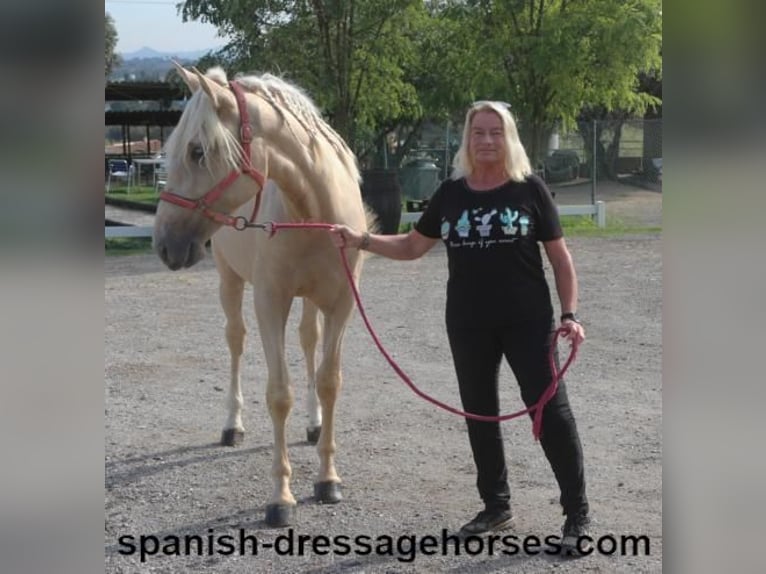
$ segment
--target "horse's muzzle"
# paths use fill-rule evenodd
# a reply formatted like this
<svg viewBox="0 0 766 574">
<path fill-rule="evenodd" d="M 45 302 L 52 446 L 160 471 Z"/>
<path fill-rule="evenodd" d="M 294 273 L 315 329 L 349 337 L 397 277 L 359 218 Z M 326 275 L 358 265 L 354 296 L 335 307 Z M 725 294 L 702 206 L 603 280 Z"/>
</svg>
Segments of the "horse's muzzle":
<svg viewBox="0 0 766 574">
<path fill-rule="evenodd" d="M 174 238 L 165 236 L 159 239 L 155 238 L 155 249 L 159 256 L 169 269 L 174 270 L 191 267 L 203 258 L 205 252 L 204 245 L 201 241 L 188 238 Z"/>
</svg>

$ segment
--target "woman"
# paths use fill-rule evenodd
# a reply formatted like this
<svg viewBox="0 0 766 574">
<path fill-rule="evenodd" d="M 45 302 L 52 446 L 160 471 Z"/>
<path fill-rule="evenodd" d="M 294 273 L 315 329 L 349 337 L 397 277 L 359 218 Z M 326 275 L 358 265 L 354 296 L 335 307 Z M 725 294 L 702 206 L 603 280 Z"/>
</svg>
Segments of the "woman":
<svg viewBox="0 0 766 574">
<path fill-rule="evenodd" d="M 586 338 L 575 314 L 578 294 L 576 272 L 561 230 L 557 209 L 544 182 L 533 174 L 514 121 L 505 103 L 488 101 L 475 102 L 467 112 L 461 145 L 455 157 L 453 175 L 436 190 L 421 218 L 410 233 L 395 235 L 361 233 L 341 224 L 330 230 L 335 245 L 363 249 L 391 259 L 408 260 L 419 258 L 442 239 L 447 249 L 449 274 L 447 286 L 446 325 L 464 411 L 476 414 L 498 416 L 498 377 L 501 358 L 506 359 L 520 386 L 522 398 L 528 407 L 535 403 L 552 379 L 548 358 L 555 326 L 550 292 L 545 276 L 538 242 L 542 243 L 553 270 L 562 313 L 561 323 L 571 344 L 578 345 Z M 561 490 L 560 502 L 567 517 L 563 529 L 562 545 L 568 552 L 577 552 L 578 538 L 586 534 L 589 523 L 581 444 L 564 385 L 561 381 L 557 392 L 544 409 L 541 443 Z M 477 487 L 485 508 L 461 528 L 461 535 L 477 535 L 511 527 L 510 493 L 500 424 L 466 419 L 477 475 Z"/>
</svg>

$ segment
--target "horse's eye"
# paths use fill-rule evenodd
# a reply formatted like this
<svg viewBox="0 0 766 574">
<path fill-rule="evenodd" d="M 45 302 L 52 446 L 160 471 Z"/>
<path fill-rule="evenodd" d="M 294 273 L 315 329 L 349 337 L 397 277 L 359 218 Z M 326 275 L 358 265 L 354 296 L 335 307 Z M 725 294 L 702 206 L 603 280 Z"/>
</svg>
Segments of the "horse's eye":
<svg viewBox="0 0 766 574">
<path fill-rule="evenodd" d="M 198 163 L 202 163 L 204 159 L 204 151 L 202 146 L 196 145 L 191 147 L 189 151 L 190 159 L 194 162 Z"/>
</svg>

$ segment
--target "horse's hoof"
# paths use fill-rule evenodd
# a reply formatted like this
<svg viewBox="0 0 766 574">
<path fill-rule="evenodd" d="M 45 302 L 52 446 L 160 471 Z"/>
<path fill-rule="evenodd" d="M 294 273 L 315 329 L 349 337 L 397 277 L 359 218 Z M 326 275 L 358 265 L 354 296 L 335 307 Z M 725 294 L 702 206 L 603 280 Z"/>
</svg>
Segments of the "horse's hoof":
<svg viewBox="0 0 766 574">
<path fill-rule="evenodd" d="M 244 438 L 244 431 L 236 429 L 226 429 L 222 431 L 221 442 L 222 446 L 238 446 L 243 442 Z"/>
<path fill-rule="evenodd" d="M 293 524 L 295 519 L 296 509 L 295 505 L 294 505 L 276 503 L 267 505 L 265 516 L 265 523 L 270 527 L 280 528 L 289 526 Z"/>
<path fill-rule="evenodd" d="M 319 439 L 321 431 L 321 425 L 316 427 L 307 427 L 306 430 L 307 436 L 307 440 L 311 445 L 316 445 Z"/>
<path fill-rule="evenodd" d="M 314 495 L 316 500 L 321 503 L 334 504 L 340 502 L 343 498 L 342 496 L 340 483 L 329 481 L 319 482 L 314 484 Z"/>
</svg>

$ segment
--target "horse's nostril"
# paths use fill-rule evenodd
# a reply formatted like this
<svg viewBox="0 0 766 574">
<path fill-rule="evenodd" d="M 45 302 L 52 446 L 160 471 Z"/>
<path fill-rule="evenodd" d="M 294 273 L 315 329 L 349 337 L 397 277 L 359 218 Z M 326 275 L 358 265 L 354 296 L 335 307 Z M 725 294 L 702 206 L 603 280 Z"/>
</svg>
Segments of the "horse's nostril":
<svg viewBox="0 0 766 574">
<path fill-rule="evenodd" d="M 187 267 L 191 267 L 200 260 L 203 256 L 203 251 L 198 243 L 193 242 L 189 246 L 184 266 Z"/>
<path fill-rule="evenodd" d="M 159 252 L 160 257 L 164 263 L 168 261 L 168 257 L 167 248 L 164 244 L 160 249 Z"/>
<path fill-rule="evenodd" d="M 188 247 L 185 259 L 184 266 L 187 267 L 191 267 L 195 263 L 194 252 L 194 244 L 190 243 Z"/>
</svg>

